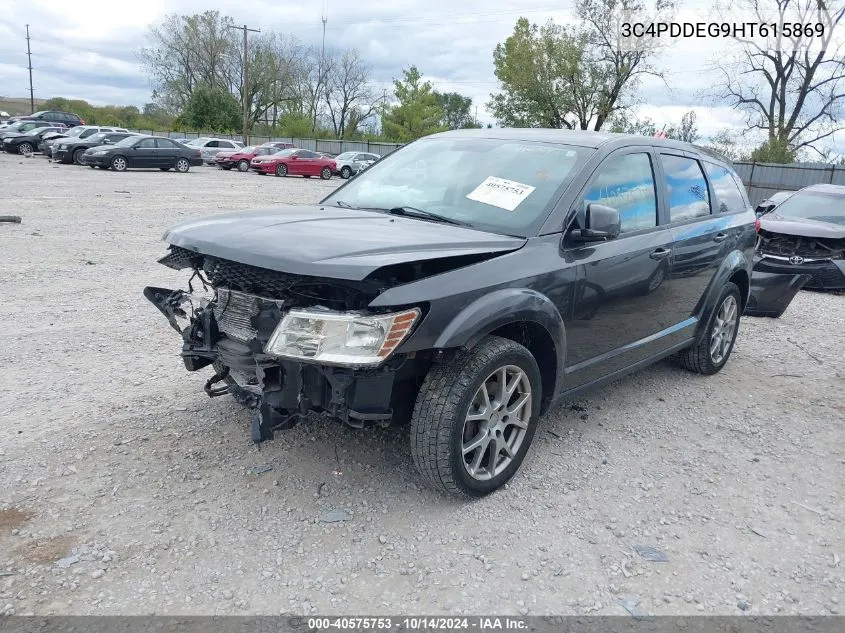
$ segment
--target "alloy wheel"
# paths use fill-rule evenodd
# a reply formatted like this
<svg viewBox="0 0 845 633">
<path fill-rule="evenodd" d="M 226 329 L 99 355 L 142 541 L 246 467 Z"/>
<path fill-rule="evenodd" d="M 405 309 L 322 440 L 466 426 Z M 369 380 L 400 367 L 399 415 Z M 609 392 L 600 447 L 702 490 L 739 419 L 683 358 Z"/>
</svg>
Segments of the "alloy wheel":
<svg viewBox="0 0 845 633">
<path fill-rule="evenodd" d="M 190 166 L 189 162 L 184 158 L 179 158 L 176 163 L 176 170 L 181 173 L 185 173 L 189 170 Z"/>
<path fill-rule="evenodd" d="M 710 347 L 710 353 L 712 361 L 716 366 L 723 362 L 727 355 L 734 338 L 737 324 L 738 312 L 736 298 L 732 295 L 727 295 L 723 301 L 716 315 L 712 328 Z"/>
<path fill-rule="evenodd" d="M 504 470 L 516 456 L 525 438 L 532 410 L 532 390 L 527 374 L 517 365 L 507 365 L 497 369 L 486 378 L 474 395 L 465 419 L 462 435 L 462 446 L 463 464 L 471 478 L 481 481 L 492 479 Z"/>
<path fill-rule="evenodd" d="M 127 163 L 125 158 L 121 156 L 116 156 L 112 161 L 112 166 L 115 171 L 124 171 L 127 167 Z"/>
<path fill-rule="evenodd" d="M 24 142 L 19 147 L 19 154 L 26 156 L 30 156 L 33 152 L 33 148 L 31 144 Z"/>
</svg>

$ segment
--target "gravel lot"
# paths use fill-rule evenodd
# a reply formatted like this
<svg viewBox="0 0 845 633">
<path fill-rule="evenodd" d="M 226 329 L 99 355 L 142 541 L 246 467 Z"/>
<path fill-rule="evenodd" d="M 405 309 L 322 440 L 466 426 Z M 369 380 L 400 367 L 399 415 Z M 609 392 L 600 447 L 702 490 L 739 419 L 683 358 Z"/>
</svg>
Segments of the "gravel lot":
<svg viewBox="0 0 845 633">
<path fill-rule="evenodd" d="M 0 400 L 0 612 L 22 614 L 447 613 L 554 614 L 845 613 L 845 396 L 845 297 L 802 292 L 781 320 L 744 319 L 733 358 L 719 375 L 705 379 L 664 363 L 552 411 L 544 419 L 522 471 L 504 491 L 473 503 L 458 503 L 418 487 L 404 430 L 354 430 L 317 420 L 301 425 L 258 448 L 249 441 L 249 414 L 226 398 L 208 399 L 201 390 L 210 370 L 189 374 L 180 362 L 178 337 L 140 292 L 145 285 L 180 285 L 186 277 L 157 264 L 165 228 L 188 217 L 286 202 L 315 202 L 342 181 L 267 177 L 197 167 L 185 175 L 155 171 L 114 173 L 1 154 L 0 159 L 0 214 L 21 214 L 23 224 L 0 224 L 0 367 L 5 378 Z M 660 549 L 669 562 L 650 562 L 636 552 L 641 545 Z M 346 510 L 349 519 L 334 524 L 323 521 L 331 510 Z"/>
</svg>

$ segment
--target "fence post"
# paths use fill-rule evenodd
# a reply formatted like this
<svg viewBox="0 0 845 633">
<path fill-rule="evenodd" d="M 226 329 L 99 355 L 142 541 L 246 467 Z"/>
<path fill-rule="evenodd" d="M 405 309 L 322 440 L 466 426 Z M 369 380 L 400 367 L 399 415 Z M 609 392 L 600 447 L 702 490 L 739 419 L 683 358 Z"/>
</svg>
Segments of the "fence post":
<svg viewBox="0 0 845 633">
<path fill-rule="evenodd" d="M 836 169 L 836 165 L 832 163 L 831 167 L 830 172 L 829 184 L 832 184 L 834 179 L 834 173 Z"/>
</svg>

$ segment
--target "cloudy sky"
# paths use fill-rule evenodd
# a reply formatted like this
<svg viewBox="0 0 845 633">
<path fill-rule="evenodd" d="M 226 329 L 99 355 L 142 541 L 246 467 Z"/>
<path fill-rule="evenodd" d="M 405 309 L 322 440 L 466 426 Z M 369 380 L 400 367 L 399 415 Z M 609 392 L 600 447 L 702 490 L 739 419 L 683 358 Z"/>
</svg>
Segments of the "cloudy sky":
<svg viewBox="0 0 845 633">
<path fill-rule="evenodd" d="M 214 8 L 253 28 L 291 33 L 305 43 L 319 43 L 322 35 L 321 14 L 325 5 L 328 18 L 326 33 L 327 46 L 356 47 L 369 59 L 378 91 L 391 88 L 391 82 L 406 67 L 415 63 L 440 91 L 457 91 L 472 97 L 482 121 L 492 121 L 484 106 L 496 85 L 492 61 L 492 49 L 512 32 L 514 22 L 521 14 L 538 23 L 550 18 L 560 22 L 573 20 L 573 0 L 554 2 L 546 0 L 425 0 L 379 0 L 284 2 L 277 0 L 182 0 L 177 4 L 163 0 L 128 3 L 100 0 L 6 0 L 0 19 L 0 96 L 28 97 L 25 25 L 30 24 L 35 97 L 61 96 L 84 99 L 97 104 L 142 104 L 150 100 L 151 87 L 136 54 L 145 43 L 149 26 L 169 12 L 194 13 Z M 638 115 L 650 117 L 660 125 L 678 122 L 685 111 L 696 110 L 700 132 L 707 136 L 723 128 L 742 126 L 742 115 L 726 107 L 703 105 L 700 93 L 716 81 L 710 64 L 725 50 L 725 40 L 703 38 L 679 40 L 656 63 L 664 71 L 665 81 L 654 79 L 642 83 Z M 712 10 L 709 0 L 684 0 L 675 21 L 706 21 Z M 845 151 L 845 133 L 835 139 L 838 151 Z"/>
</svg>

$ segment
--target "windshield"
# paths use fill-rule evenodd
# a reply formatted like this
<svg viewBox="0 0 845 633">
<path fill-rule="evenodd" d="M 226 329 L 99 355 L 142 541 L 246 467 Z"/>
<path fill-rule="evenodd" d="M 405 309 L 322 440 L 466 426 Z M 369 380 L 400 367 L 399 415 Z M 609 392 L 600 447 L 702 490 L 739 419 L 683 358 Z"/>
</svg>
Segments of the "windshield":
<svg viewBox="0 0 845 633">
<path fill-rule="evenodd" d="M 560 190 L 594 150 L 582 147 L 529 141 L 486 138 L 434 137 L 413 142 L 379 161 L 322 201 L 329 205 L 387 210 L 399 207 L 414 207 L 482 230 L 521 236 L 533 235 L 546 218 L 549 204 L 555 201 Z"/>
<path fill-rule="evenodd" d="M 803 219 L 840 225 L 845 227 L 845 196 L 816 192 L 799 192 L 786 200 L 776 208 L 775 213 L 785 218 L 794 219 Z"/>
<path fill-rule="evenodd" d="M 356 152 L 345 152 L 336 156 L 337 161 L 338 160 L 349 160 L 353 158 L 356 154 Z"/>
<path fill-rule="evenodd" d="M 77 126 L 72 128 L 66 132 L 66 136 L 71 137 L 78 137 L 86 128 L 81 126 Z"/>
<path fill-rule="evenodd" d="M 253 153 L 257 150 L 257 146 L 249 146 L 242 148 L 239 153 Z"/>
<path fill-rule="evenodd" d="M 107 134 L 105 133 L 96 133 L 88 138 L 87 140 L 93 142 L 99 142 L 106 138 Z"/>
<path fill-rule="evenodd" d="M 205 143 L 209 141 L 209 139 L 203 138 L 197 138 L 184 143 L 185 145 L 193 147 L 202 147 Z"/>
<path fill-rule="evenodd" d="M 284 149 L 276 151 L 275 152 L 275 148 L 267 148 L 272 151 L 267 152 L 274 158 L 284 157 L 289 156 L 294 153 L 295 149 Z"/>
</svg>

